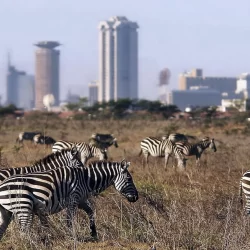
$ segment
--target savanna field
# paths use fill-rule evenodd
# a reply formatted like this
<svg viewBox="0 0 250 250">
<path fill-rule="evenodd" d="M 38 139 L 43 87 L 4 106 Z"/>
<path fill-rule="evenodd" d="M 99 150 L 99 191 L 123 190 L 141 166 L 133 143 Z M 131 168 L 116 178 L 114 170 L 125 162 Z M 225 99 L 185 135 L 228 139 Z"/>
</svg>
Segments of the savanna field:
<svg viewBox="0 0 250 250">
<path fill-rule="evenodd" d="M 78 210 L 75 225 L 77 232 L 82 241 L 75 240 L 68 231 L 65 221 L 65 211 L 49 217 L 50 229 L 43 233 L 39 220 L 35 217 L 30 235 L 24 240 L 20 235 L 17 222 L 13 221 L 8 228 L 7 232 L 0 243 L 0 249 L 58 249 L 129 250 L 150 250 L 154 245 L 157 250 L 178 249 L 208 249 L 212 250 L 227 249 L 237 250 L 250 249 L 250 218 L 246 217 L 238 198 L 240 178 L 244 172 L 250 168 L 250 125 L 246 121 L 238 122 L 233 121 L 221 122 L 217 120 L 207 123 L 181 120 L 177 121 L 151 119 L 133 120 L 128 119 L 118 120 L 105 120 L 101 121 L 87 120 L 61 119 L 49 114 L 40 116 L 27 117 L 18 120 L 13 118 L 0 118 L 0 126 L 1 168 L 10 167 L 27 166 L 51 153 L 51 147 L 40 145 L 34 146 L 30 141 L 25 141 L 23 146 L 16 143 L 16 139 L 20 131 L 41 131 L 57 140 L 82 141 L 88 142 L 91 133 L 112 133 L 118 139 L 119 148 L 110 147 L 108 151 L 109 160 L 120 161 L 124 158 L 132 163 L 129 168 L 139 193 L 139 200 L 131 204 L 112 187 L 90 200 L 94 204 L 98 237 L 98 241 L 92 242 L 90 238 L 88 218 L 83 211 Z M 177 133 L 195 136 L 190 142 L 197 142 L 205 136 L 215 139 L 217 153 L 208 149 L 202 154 L 200 167 L 195 166 L 195 157 L 189 157 L 185 172 L 173 167 L 174 162 L 171 157 L 166 171 L 164 168 L 164 158 L 149 158 L 149 166 L 142 167 L 142 156 L 138 156 L 140 149 L 140 141 L 148 136 L 161 136 L 167 133 Z M 50 241 L 49 247 L 44 245 L 41 238 L 43 234 L 49 235 Z"/>
</svg>

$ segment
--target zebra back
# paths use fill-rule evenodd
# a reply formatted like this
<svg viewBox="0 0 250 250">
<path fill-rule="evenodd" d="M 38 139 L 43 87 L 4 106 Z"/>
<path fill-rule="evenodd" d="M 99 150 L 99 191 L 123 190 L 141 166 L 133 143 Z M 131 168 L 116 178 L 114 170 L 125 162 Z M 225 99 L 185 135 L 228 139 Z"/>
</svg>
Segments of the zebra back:
<svg viewBox="0 0 250 250">
<path fill-rule="evenodd" d="M 76 147 L 79 152 L 81 156 L 81 159 L 84 164 L 88 161 L 87 160 L 93 157 L 99 158 L 99 160 L 107 160 L 107 150 L 105 149 L 101 149 L 93 145 L 90 145 L 84 142 L 72 142 L 60 140 L 61 141 L 57 141 L 52 147 L 52 152 L 60 151 L 61 150 L 67 148 L 71 148 L 74 146 Z"/>
<path fill-rule="evenodd" d="M 54 169 L 65 166 L 71 166 L 72 164 L 72 160 L 73 160 L 77 157 L 78 160 L 80 160 L 79 154 L 76 148 L 74 147 L 70 149 L 65 149 L 59 152 L 53 153 L 34 163 L 33 165 L 29 166 L 13 168 L 3 169 L 0 170 L 0 184 L 7 178 L 14 175 L 19 174 L 25 174 L 30 173 L 47 171 L 53 169 Z"/>
</svg>

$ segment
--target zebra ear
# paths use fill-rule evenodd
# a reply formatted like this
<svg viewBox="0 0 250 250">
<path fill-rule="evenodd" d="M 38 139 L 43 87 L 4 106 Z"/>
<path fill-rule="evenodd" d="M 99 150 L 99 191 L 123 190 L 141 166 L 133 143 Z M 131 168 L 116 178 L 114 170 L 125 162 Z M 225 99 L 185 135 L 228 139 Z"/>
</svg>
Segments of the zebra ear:
<svg viewBox="0 0 250 250">
<path fill-rule="evenodd" d="M 123 172 L 127 170 L 131 163 L 126 161 L 124 158 L 121 162 L 122 173 Z"/>
<path fill-rule="evenodd" d="M 78 155 L 78 151 L 76 146 L 73 146 L 71 149 L 71 153 L 73 157 L 77 156 Z"/>
</svg>

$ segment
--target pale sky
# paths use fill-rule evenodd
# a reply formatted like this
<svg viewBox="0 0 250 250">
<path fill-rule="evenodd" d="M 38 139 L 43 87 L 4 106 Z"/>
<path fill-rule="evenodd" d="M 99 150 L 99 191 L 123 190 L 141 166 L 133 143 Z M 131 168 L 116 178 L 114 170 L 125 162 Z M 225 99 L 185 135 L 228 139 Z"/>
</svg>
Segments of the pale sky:
<svg viewBox="0 0 250 250">
<path fill-rule="evenodd" d="M 98 79 L 98 23 L 103 20 L 107 20 L 112 16 L 126 16 L 129 20 L 137 22 L 139 26 L 139 97 L 153 100 L 158 98 L 159 91 L 157 87 L 159 71 L 167 66 L 171 72 L 169 89 L 177 89 L 178 74 L 185 70 L 189 70 L 195 67 L 203 68 L 204 75 L 211 76 L 237 76 L 244 72 L 250 72 L 250 0 L 132 0 L 38 0 L 0 0 L 0 94 L 6 100 L 6 75 L 7 51 L 11 51 L 13 64 L 20 70 L 24 70 L 34 75 L 34 43 L 43 40 L 56 40 L 64 45 L 60 47 L 61 53 L 61 99 L 65 98 L 69 88 L 72 93 L 82 94 L 80 96 L 88 96 L 88 82 Z"/>
</svg>

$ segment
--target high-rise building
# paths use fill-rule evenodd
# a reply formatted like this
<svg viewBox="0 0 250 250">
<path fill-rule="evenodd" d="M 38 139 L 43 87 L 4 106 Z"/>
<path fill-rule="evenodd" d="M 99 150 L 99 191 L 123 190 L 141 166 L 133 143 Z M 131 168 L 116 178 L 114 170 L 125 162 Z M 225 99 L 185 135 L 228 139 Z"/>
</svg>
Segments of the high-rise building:
<svg viewBox="0 0 250 250">
<path fill-rule="evenodd" d="M 98 93 L 98 101 L 100 102 L 112 100 L 116 100 L 123 98 L 138 99 L 138 35 L 137 31 L 138 27 L 137 23 L 129 21 L 126 17 L 120 16 L 115 16 L 106 21 L 99 22 L 99 70 Z"/>
<path fill-rule="evenodd" d="M 12 64 L 11 66 L 10 60 L 8 60 L 7 79 L 7 99 L 6 104 L 8 105 L 13 103 L 16 107 L 30 110 L 34 107 L 34 76 L 26 74 L 26 72 L 17 70 Z"/>
<path fill-rule="evenodd" d="M 98 103 L 98 83 L 94 81 L 92 81 L 91 83 L 90 81 L 88 88 L 89 86 L 89 96 L 88 100 L 89 106 L 93 106 L 97 101 Z"/>
<path fill-rule="evenodd" d="M 35 83 L 35 105 L 36 109 L 44 109 L 43 101 L 43 97 L 48 94 L 53 94 L 55 101 L 54 105 L 59 106 L 59 60 L 60 52 L 61 51 L 54 49 L 60 45 L 58 42 L 52 41 L 45 41 L 34 44 L 39 48 L 36 50 Z"/>
</svg>

